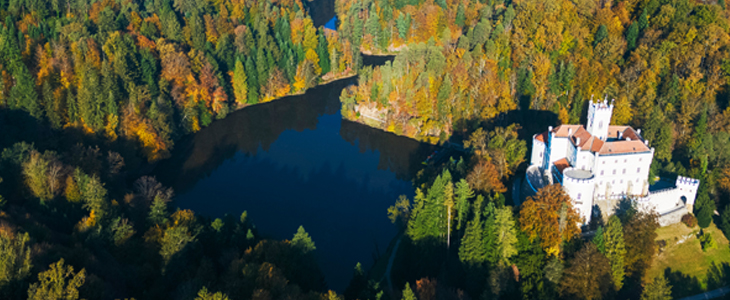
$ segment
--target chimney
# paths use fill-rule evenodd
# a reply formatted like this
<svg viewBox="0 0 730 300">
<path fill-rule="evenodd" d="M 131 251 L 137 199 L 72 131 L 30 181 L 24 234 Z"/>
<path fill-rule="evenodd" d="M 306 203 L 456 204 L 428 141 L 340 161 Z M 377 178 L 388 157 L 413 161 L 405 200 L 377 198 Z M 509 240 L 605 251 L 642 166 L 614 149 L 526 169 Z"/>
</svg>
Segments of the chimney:
<svg viewBox="0 0 730 300">
<path fill-rule="evenodd" d="M 647 147 L 649 145 L 649 141 L 647 140 L 644 141 L 644 142 Z"/>
<path fill-rule="evenodd" d="M 572 136 L 572 128 L 568 128 L 568 136 Z"/>
<path fill-rule="evenodd" d="M 620 132 L 619 130 L 618 134 L 618 138 L 619 140 L 623 139 L 623 132 Z"/>
<path fill-rule="evenodd" d="M 637 129 L 637 134 L 641 135 L 639 134 L 641 134 L 641 129 Z"/>
<path fill-rule="evenodd" d="M 576 145 L 579 146 L 580 144 L 580 138 L 578 137 L 576 137 Z"/>
<path fill-rule="evenodd" d="M 552 126 L 548 126 L 548 131 L 551 132 L 552 132 L 553 128 Z"/>
<path fill-rule="evenodd" d="M 631 141 L 631 138 L 629 137 L 626 138 L 627 141 Z"/>
</svg>

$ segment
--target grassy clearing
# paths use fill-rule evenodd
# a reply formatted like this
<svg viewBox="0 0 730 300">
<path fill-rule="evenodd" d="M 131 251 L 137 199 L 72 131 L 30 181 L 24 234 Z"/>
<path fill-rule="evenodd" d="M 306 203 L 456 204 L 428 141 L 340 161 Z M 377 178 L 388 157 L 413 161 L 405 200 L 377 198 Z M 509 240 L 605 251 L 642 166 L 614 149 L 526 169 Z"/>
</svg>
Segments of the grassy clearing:
<svg viewBox="0 0 730 300">
<path fill-rule="evenodd" d="M 661 253 L 657 254 L 650 269 L 648 270 L 646 279 L 650 280 L 656 276 L 664 272 L 665 268 L 670 268 L 674 271 L 679 271 L 686 275 L 697 278 L 703 289 L 706 288 L 706 284 L 707 270 L 709 270 L 713 262 L 719 264 L 726 262 L 730 263 L 730 249 L 728 240 L 718 228 L 713 223 L 706 229 L 717 242 L 717 248 L 706 252 L 702 250 L 697 234 L 699 233 L 699 227 L 689 228 L 681 222 L 670 226 L 663 227 L 657 230 L 658 237 L 656 241 L 665 240 L 666 244 Z"/>
</svg>

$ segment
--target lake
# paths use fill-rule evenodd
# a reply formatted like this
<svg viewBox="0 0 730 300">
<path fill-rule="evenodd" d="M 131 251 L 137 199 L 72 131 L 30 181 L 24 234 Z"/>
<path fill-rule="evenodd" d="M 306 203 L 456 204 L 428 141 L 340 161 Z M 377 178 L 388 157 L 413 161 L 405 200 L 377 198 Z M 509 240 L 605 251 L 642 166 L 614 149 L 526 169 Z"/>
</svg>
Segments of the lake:
<svg viewBox="0 0 730 300">
<path fill-rule="evenodd" d="M 291 239 L 299 226 L 303 225 L 316 244 L 316 255 L 330 289 L 343 292 L 352 276 L 355 263 L 360 262 L 369 269 L 378 253 L 382 254 L 398 230 L 387 218 L 387 209 L 402 193 L 412 198 L 414 190 L 410 181 L 422 166 L 421 162 L 434 150 L 433 146 L 341 119 L 339 96 L 342 89 L 356 82 L 356 78 L 348 78 L 314 88 L 303 95 L 292 96 L 239 110 L 177 143 L 171 158 L 157 165 L 157 176 L 165 184 L 173 187 L 177 195 L 172 205 L 211 217 L 221 217 L 226 214 L 240 215 L 245 209 L 261 235 L 275 239 Z"/>
</svg>

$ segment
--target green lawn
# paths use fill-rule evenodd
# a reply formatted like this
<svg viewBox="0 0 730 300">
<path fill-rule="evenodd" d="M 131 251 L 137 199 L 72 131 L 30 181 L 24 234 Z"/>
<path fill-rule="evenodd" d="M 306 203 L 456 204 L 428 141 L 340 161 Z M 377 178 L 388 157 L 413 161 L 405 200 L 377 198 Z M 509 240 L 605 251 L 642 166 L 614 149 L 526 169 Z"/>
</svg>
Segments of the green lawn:
<svg viewBox="0 0 730 300">
<path fill-rule="evenodd" d="M 670 268 L 674 271 L 679 271 L 689 276 L 697 277 L 703 288 L 706 288 L 706 273 L 713 263 L 720 264 L 724 262 L 730 262 L 730 247 L 728 247 L 728 240 L 718 228 L 713 223 L 705 230 L 711 233 L 713 238 L 717 241 L 717 248 L 706 252 L 702 250 L 697 235 L 699 231 L 699 227 L 689 228 L 681 222 L 673 225 L 661 228 L 657 230 L 657 241 L 666 240 L 666 245 L 661 252 L 656 255 L 652 265 L 647 273 L 646 280 L 651 280 L 656 276 L 664 272 L 665 268 Z"/>
</svg>

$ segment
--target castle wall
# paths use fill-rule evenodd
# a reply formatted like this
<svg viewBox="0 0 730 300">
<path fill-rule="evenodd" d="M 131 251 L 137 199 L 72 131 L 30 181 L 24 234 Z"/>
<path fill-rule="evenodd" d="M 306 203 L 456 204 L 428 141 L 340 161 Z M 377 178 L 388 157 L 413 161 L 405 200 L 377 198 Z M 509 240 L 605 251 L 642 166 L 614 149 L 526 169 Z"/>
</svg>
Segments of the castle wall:
<svg viewBox="0 0 730 300">
<path fill-rule="evenodd" d="M 596 157 L 593 173 L 594 173 L 598 191 L 602 195 L 617 195 L 621 194 L 638 195 L 644 195 L 646 184 L 653 155 L 653 151 L 649 152 L 632 154 L 610 155 L 600 155 Z"/>
<path fill-rule="evenodd" d="M 564 172 L 563 183 L 563 188 L 573 201 L 573 205 L 578 211 L 585 224 L 590 223 L 593 204 L 594 184 L 595 185 L 593 178 L 583 179 L 572 178 Z M 569 168 L 564 171 L 572 170 Z"/>
<path fill-rule="evenodd" d="M 533 165 L 542 166 L 545 153 L 545 145 L 542 141 L 537 140 L 535 136 L 533 136 L 532 144 L 533 146 L 531 156 L 531 165 Z"/>
<path fill-rule="evenodd" d="M 569 142 L 568 138 L 562 138 L 554 137 L 551 139 L 550 150 L 550 163 L 551 163 L 567 157 L 569 146 Z"/>
</svg>

